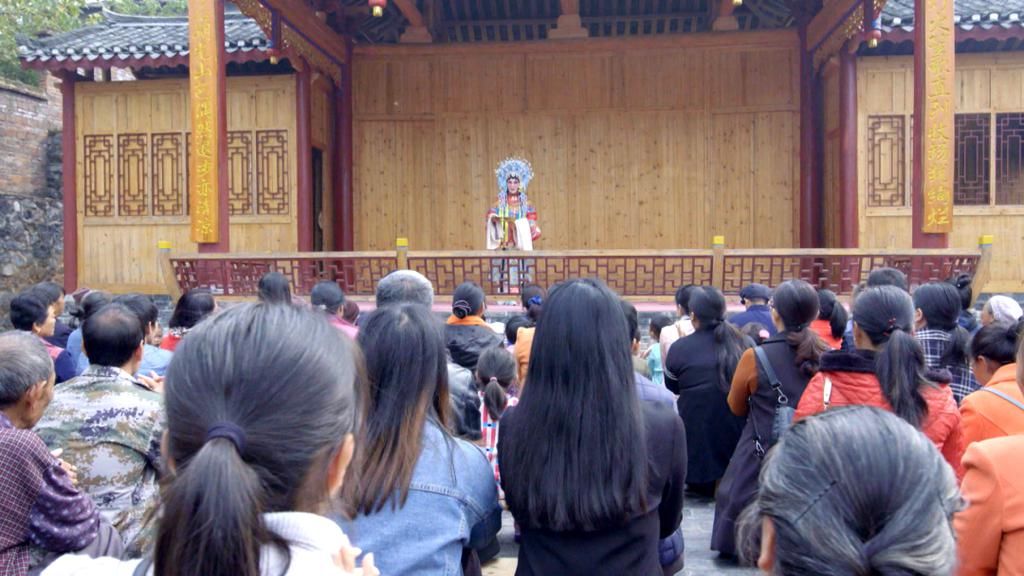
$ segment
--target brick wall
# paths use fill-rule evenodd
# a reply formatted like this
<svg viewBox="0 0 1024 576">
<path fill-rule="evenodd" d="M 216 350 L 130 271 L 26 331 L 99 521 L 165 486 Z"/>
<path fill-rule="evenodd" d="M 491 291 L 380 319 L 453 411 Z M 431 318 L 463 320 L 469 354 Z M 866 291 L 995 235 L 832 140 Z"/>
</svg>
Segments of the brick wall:
<svg viewBox="0 0 1024 576">
<path fill-rule="evenodd" d="M 63 280 L 62 247 L 62 187 L 60 134 L 62 101 L 58 83 L 47 75 L 39 89 L 0 81 L 0 202 L 0 330 L 8 326 L 8 302 L 13 293 L 31 284 L 44 280 Z"/>
</svg>

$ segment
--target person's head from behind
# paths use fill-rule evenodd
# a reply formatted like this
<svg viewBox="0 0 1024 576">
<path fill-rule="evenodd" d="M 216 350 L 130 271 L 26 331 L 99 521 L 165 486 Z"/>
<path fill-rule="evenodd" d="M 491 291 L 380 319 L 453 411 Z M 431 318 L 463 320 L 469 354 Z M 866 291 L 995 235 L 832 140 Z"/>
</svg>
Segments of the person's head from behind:
<svg viewBox="0 0 1024 576">
<path fill-rule="evenodd" d="M 786 334 L 787 343 L 796 352 L 794 361 L 808 377 L 817 372 L 821 353 L 829 349 L 810 327 L 812 322 L 819 317 L 819 295 L 810 284 L 802 280 L 789 280 L 778 285 L 773 294 L 771 314 L 776 327 Z"/>
<path fill-rule="evenodd" d="M 143 326 L 135 312 L 122 304 L 112 303 L 97 312 L 83 323 L 82 342 L 83 351 L 88 358 L 90 364 L 123 369 L 130 374 L 135 373 L 142 358 L 145 334 Z"/>
<path fill-rule="evenodd" d="M 516 465 L 501 468 L 508 502 L 520 524 L 556 530 L 585 529 L 630 517 L 641 509 L 646 482 L 647 454 L 642 441 L 644 428 L 630 354 L 629 329 L 619 298 L 598 279 L 574 279 L 554 287 L 546 300 L 544 315 L 535 332 L 527 379 L 531 384 L 523 389 L 516 415 L 520 435 L 502 435 L 502 442 L 508 444 L 508 459 Z M 585 414 L 585 418 L 566 418 L 565 414 Z"/>
<path fill-rule="evenodd" d="M 508 351 L 499 347 L 491 347 L 482 352 L 477 364 L 475 375 L 479 389 L 483 391 L 483 403 L 485 408 L 493 421 L 497 421 L 506 409 L 508 402 L 507 396 L 509 389 L 515 387 L 517 383 L 517 368 L 516 361 Z"/>
<path fill-rule="evenodd" d="M 889 267 L 883 267 L 872 270 L 869 274 L 866 282 L 867 288 L 886 286 L 893 286 L 904 291 L 908 291 L 908 283 L 906 275 L 901 271 L 895 268 Z"/>
<path fill-rule="evenodd" d="M 449 401 L 446 351 L 441 322 L 425 307 L 417 302 L 385 306 L 373 312 L 362 323 L 357 340 L 365 356 L 367 379 L 359 394 L 365 411 L 358 458 L 356 466 L 358 482 L 349 485 L 348 502 L 357 513 L 369 514 L 380 510 L 387 504 L 403 506 L 408 495 L 413 472 L 418 458 L 424 428 L 428 421 L 435 423 L 443 430 L 447 426 Z"/>
<path fill-rule="evenodd" d="M 757 283 L 752 283 L 742 288 L 740 292 L 740 300 L 741 304 L 747 307 L 756 306 L 764 306 L 768 304 L 772 297 L 772 291 L 768 286 Z"/>
<path fill-rule="evenodd" d="M 920 329 L 925 328 L 946 331 L 951 331 L 958 326 L 958 319 L 961 308 L 961 304 L 959 295 L 953 286 L 944 282 L 930 282 L 920 286 L 914 291 L 913 296 L 915 311 L 915 326 Z"/>
<path fill-rule="evenodd" d="M 275 304 L 290 305 L 293 303 L 290 285 L 287 277 L 283 274 L 277 271 L 273 271 L 265 274 L 259 279 L 257 295 L 260 302 Z"/>
<path fill-rule="evenodd" d="M 719 386 L 721 390 L 728 391 L 736 367 L 743 352 L 752 342 L 741 334 L 738 329 L 724 319 L 727 310 L 725 298 L 716 287 L 697 287 L 690 294 L 689 305 L 691 312 L 691 319 L 696 330 L 713 332 L 714 338 L 714 347 L 719 375 Z"/>
<path fill-rule="evenodd" d="M 543 309 L 543 304 L 544 300 L 547 296 L 546 290 L 538 284 L 528 284 L 522 287 L 521 298 L 522 306 L 526 312 L 530 320 L 535 323 L 539 320 Z"/>
<path fill-rule="evenodd" d="M 357 325 L 359 320 L 360 312 L 360 307 L 355 301 L 347 299 L 346 300 L 343 307 L 343 320 L 353 325 Z"/>
<path fill-rule="evenodd" d="M 518 337 L 518 332 L 520 328 L 528 328 L 534 325 L 533 324 L 527 315 L 516 315 L 509 318 L 505 326 L 505 337 L 509 345 L 515 345 Z"/>
<path fill-rule="evenodd" d="M 211 292 L 205 289 L 192 289 L 182 295 L 177 302 L 168 324 L 168 328 L 175 329 L 187 330 L 196 326 L 201 321 L 213 313 L 216 308 L 216 303 Z"/>
<path fill-rule="evenodd" d="M 45 281 L 33 285 L 29 290 L 47 305 L 53 306 L 54 310 L 55 316 L 60 316 L 64 311 L 66 293 L 64 289 L 61 285 L 51 281 Z"/>
<path fill-rule="evenodd" d="M 1017 301 L 1010 297 L 1003 295 L 995 295 L 988 299 L 982 309 L 981 316 L 981 325 L 986 326 L 995 323 L 1000 323 L 1006 325 L 1012 325 L 1017 323 L 1024 314 L 1024 310 Z"/>
<path fill-rule="evenodd" d="M 164 453 L 175 474 L 163 493 L 163 510 L 155 550 L 155 573 L 166 575 L 260 575 L 261 546 L 275 546 L 287 554 L 286 542 L 266 528 L 262 514 L 293 511 L 324 514 L 341 487 L 353 451 L 358 409 L 354 390 L 357 371 L 354 347 L 312 312 L 297 307 L 259 304 L 235 306 L 200 326 L 177 349 L 167 375 L 165 398 L 167 420 Z"/>
<path fill-rule="evenodd" d="M 665 314 L 659 314 L 652 317 L 649 324 L 649 333 L 652 340 L 656 343 L 660 338 L 662 330 L 672 324 L 673 322 L 672 318 Z"/>
<path fill-rule="evenodd" d="M 412 303 L 429 308 L 433 306 L 434 294 L 433 287 L 429 280 L 420 273 L 410 270 L 397 270 L 388 274 L 378 282 L 375 293 L 376 306 L 379 308 L 393 304 Z"/>
<path fill-rule="evenodd" d="M 82 323 L 89 317 L 105 306 L 111 303 L 113 298 L 111 294 L 103 291 L 91 290 L 81 298 L 75 317 Z"/>
<path fill-rule="evenodd" d="M 827 289 L 820 289 L 817 291 L 819 302 L 819 310 L 818 319 L 829 321 L 830 333 L 833 338 L 842 338 L 846 330 L 848 319 L 848 313 L 844 306 L 839 302 L 835 293 Z"/>
<path fill-rule="evenodd" d="M 739 328 L 740 333 L 749 338 L 753 342 L 755 346 L 759 346 L 769 339 L 771 336 L 766 326 L 758 322 L 748 322 Z"/>
<path fill-rule="evenodd" d="M 979 383 L 984 385 L 989 382 L 997 370 L 1004 366 L 1017 362 L 1017 353 L 1021 330 L 1024 326 L 1024 322 L 1019 322 L 1012 325 L 1002 324 L 991 324 L 983 327 L 972 337 L 969 348 L 969 355 L 973 372 Z"/>
<path fill-rule="evenodd" d="M 946 281 L 955 288 L 960 297 L 961 308 L 964 312 L 970 310 L 973 300 L 973 278 L 970 274 L 964 273 L 960 273 L 950 278 Z"/>
<path fill-rule="evenodd" d="M 627 334 L 629 338 L 631 353 L 635 355 L 638 352 L 640 343 L 642 338 L 639 325 L 639 316 L 636 307 L 631 303 L 624 299 L 620 299 L 620 305 L 627 323 Z"/>
<path fill-rule="evenodd" d="M 336 282 L 324 280 L 317 283 L 310 292 L 310 302 L 314 308 L 318 309 L 329 315 L 335 316 L 339 315 L 339 311 L 343 311 L 345 303 L 345 294 Z"/>
<path fill-rule="evenodd" d="M 675 293 L 674 298 L 677 308 L 677 314 L 681 317 L 685 317 L 690 315 L 689 300 L 691 294 L 698 286 L 691 284 L 687 284 L 679 287 Z"/>
<path fill-rule="evenodd" d="M 953 472 L 930 440 L 901 419 L 878 408 L 855 407 L 832 410 L 796 423 L 769 454 L 760 473 L 760 491 L 741 519 L 739 539 L 745 560 L 756 563 L 766 574 L 835 576 L 887 574 L 921 574 L 949 576 L 955 571 L 956 544 L 951 521 L 962 504 Z"/>
<path fill-rule="evenodd" d="M 157 330 L 159 311 L 155 304 L 150 296 L 141 294 L 128 294 L 116 296 L 113 300 L 114 303 L 122 305 L 131 310 L 136 315 L 144 329 L 146 342 L 150 343 Z"/>
<path fill-rule="evenodd" d="M 481 287 L 473 282 L 464 282 L 457 287 L 452 298 L 452 314 L 459 319 L 463 319 L 472 316 L 482 316 L 485 311 L 485 296 Z"/>
<path fill-rule="evenodd" d="M 23 332 L 13 331 L 0 335 L 0 409 L 17 429 L 30 429 L 39 421 L 53 397 L 55 377 L 53 362 L 42 342 L 37 338 Z"/>
<path fill-rule="evenodd" d="M 853 327 L 855 348 L 877 352 L 875 372 L 883 393 L 895 412 L 916 427 L 921 425 L 927 413 L 927 406 L 919 387 L 929 384 L 924 374 L 925 366 L 923 350 L 912 334 L 914 317 L 913 303 L 908 292 L 894 286 L 882 286 L 865 290 L 855 301 L 853 313 Z"/>
<path fill-rule="evenodd" d="M 33 291 L 25 291 L 15 296 L 10 303 L 10 321 L 15 329 L 35 334 L 41 337 L 48 337 L 54 334 L 55 319 L 53 307 L 39 299 Z"/>
</svg>

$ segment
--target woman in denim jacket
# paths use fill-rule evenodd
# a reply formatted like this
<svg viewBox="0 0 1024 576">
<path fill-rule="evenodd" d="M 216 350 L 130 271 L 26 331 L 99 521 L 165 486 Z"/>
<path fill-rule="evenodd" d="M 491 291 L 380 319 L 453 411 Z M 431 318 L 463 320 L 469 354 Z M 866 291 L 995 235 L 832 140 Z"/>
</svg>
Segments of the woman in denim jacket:
<svg viewBox="0 0 1024 576">
<path fill-rule="evenodd" d="M 353 482 L 346 483 L 347 499 L 355 519 L 340 522 L 352 541 L 363 550 L 388 550 L 378 561 L 383 574 L 446 576 L 462 574 L 463 550 L 481 550 L 493 544 L 502 521 L 493 471 L 483 452 L 472 444 L 452 437 L 447 428 L 449 406 L 445 346 L 441 324 L 422 306 L 408 304 L 383 307 L 370 315 L 361 327 L 358 339 L 366 358 L 367 376 L 362 393 L 364 419 Z"/>
</svg>

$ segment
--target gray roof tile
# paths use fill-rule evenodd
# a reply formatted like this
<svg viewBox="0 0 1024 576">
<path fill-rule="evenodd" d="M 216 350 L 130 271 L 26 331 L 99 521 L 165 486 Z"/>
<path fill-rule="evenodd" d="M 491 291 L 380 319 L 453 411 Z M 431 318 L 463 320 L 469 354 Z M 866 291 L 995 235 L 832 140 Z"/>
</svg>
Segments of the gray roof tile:
<svg viewBox="0 0 1024 576">
<path fill-rule="evenodd" d="M 988 28 L 999 27 L 1005 28 L 1022 26 L 1021 22 L 1024 17 L 1024 0 L 954 0 L 954 21 L 962 30 L 970 30 L 976 27 Z M 881 18 L 883 30 L 902 29 L 906 31 L 913 31 L 914 9 L 914 0 L 888 0 L 883 10 Z"/>
</svg>

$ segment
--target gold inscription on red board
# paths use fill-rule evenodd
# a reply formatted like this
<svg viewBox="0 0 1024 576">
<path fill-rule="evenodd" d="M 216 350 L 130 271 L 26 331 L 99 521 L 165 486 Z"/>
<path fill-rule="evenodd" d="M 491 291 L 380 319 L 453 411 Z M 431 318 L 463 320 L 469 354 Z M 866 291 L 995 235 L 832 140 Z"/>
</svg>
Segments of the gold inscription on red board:
<svg viewBox="0 0 1024 576">
<path fill-rule="evenodd" d="M 218 42 L 216 10 L 220 3 L 216 0 L 189 0 L 190 58 L 190 85 L 193 153 L 190 158 L 190 188 L 189 192 L 191 223 L 191 240 L 198 243 L 218 243 L 219 195 L 218 135 L 219 117 L 225 112 L 220 109 L 219 90 L 221 59 L 221 47 Z"/>
</svg>

